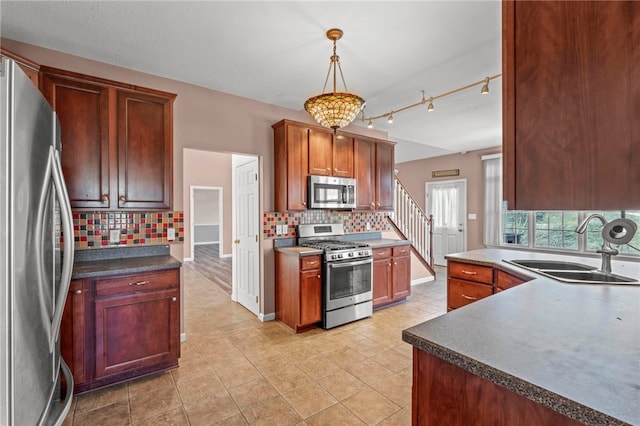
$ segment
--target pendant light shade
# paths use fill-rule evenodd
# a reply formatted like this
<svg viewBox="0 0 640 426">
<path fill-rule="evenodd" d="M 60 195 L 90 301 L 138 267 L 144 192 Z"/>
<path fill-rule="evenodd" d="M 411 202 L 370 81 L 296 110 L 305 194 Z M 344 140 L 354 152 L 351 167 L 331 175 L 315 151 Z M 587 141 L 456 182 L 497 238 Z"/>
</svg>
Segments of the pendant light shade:
<svg viewBox="0 0 640 426">
<path fill-rule="evenodd" d="M 365 100 L 356 95 L 349 93 L 341 70 L 339 58 L 336 53 L 336 42 L 342 37 L 343 33 L 341 29 L 329 29 L 326 34 L 329 39 L 333 41 L 333 54 L 330 58 L 331 62 L 323 90 L 324 93 L 330 75 L 333 70 L 333 92 L 326 93 L 310 98 L 305 102 L 304 107 L 320 125 L 336 130 L 350 124 L 362 110 L 365 104 Z M 343 93 L 336 90 L 337 71 L 339 71 L 345 90 Z"/>
</svg>

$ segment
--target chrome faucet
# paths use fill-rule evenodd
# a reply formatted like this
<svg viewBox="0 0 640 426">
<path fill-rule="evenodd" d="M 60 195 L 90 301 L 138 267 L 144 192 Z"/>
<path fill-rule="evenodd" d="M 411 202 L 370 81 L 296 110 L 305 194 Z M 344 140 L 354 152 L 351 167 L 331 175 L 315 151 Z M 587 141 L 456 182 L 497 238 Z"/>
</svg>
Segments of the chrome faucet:
<svg viewBox="0 0 640 426">
<path fill-rule="evenodd" d="M 618 255 L 619 251 L 611 247 L 610 243 L 603 238 L 603 243 L 601 249 L 596 252 L 602 254 L 602 262 L 601 266 L 600 271 L 606 273 L 612 273 L 611 262 L 611 256 Z M 603 226 L 607 224 L 607 219 L 603 215 L 596 213 L 590 215 L 581 222 L 575 230 L 576 233 L 582 234 L 586 231 L 588 223 L 595 218 L 599 219 L 602 223 Z"/>
</svg>

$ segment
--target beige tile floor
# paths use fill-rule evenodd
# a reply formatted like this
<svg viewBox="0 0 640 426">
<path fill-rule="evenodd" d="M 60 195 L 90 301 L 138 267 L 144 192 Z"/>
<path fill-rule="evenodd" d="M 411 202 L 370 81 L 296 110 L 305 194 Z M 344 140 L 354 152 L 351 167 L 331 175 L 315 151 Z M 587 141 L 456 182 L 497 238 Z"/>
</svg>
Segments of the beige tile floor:
<svg viewBox="0 0 640 426">
<path fill-rule="evenodd" d="M 71 410 L 65 421 L 65 426 L 176 425 L 409 425 L 411 405 L 411 346 L 401 341 L 401 330 L 446 312 L 446 298 L 445 269 L 437 270 L 437 281 L 412 286 L 412 296 L 407 302 L 375 312 L 373 317 L 329 330 L 316 329 L 296 335 L 277 321 L 263 323 L 186 263 L 184 269 L 184 296 L 186 341 L 181 347 L 180 367 L 171 371 L 113 386 L 76 397 Z"/>
</svg>

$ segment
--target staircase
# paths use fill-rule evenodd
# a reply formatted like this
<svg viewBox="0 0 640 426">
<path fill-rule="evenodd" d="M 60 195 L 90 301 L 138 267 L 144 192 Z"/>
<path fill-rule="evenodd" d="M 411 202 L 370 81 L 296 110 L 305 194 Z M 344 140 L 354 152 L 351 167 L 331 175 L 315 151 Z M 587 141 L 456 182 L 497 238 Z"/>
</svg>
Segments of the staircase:
<svg viewBox="0 0 640 426">
<path fill-rule="evenodd" d="M 394 176 L 394 185 L 395 211 L 391 213 L 388 217 L 389 222 L 399 235 L 412 242 L 412 250 L 416 256 L 427 269 L 434 275 L 433 240 L 432 241 L 433 232 L 432 228 L 433 222 L 433 217 L 426 215 L 422 209 L 415 201 L 401 182 Z"/>
</svg>

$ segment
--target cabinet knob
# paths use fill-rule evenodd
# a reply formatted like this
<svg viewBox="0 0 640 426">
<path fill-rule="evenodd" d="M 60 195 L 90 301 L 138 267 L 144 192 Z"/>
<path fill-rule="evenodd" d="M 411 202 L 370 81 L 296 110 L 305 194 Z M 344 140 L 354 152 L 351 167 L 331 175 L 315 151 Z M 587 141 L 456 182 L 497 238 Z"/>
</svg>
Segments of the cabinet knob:
<svg viewBox="0 0 640 426">
<path fill-rule="evenodd" d="M 122 202 L 126 202 L 126 197 L 123 195 L 119 197 L 119 201 Z"/>
<path fill-rule="evenodd" d="M 338 172 L 338 169 L 336 168 L 334 168 L 334 172 Z"/>
<path fill-rule="evenodd" d="M 321 278 L 320 274 L 318 274 L 317 277 L 319 280 Z"/>
<path fill-rule="evenodd" d="M 306 206 L 306 202 L 304 201 L 303 200 L 302 205 Z"/>
<path fill-rule="evenodd" d="M 176 302 L 177 300 L 177 298 L 176 297 L 172 297 L 171 301 L 172 299 L 172 302 Z"/>
<path fill-rule="evenodd" d="M 325 169 L 329 172 L 331 169 L 328 167 Z"/>
<path fill-rule="evenodd" d="M 102 201 L 104 202 L 108 202 L 109 200 L 109 195 L 107 194 L 103 194 L 102 197 Z"/>
<path fill-rule="evenodd" d="M 82 294 L 82 290 L 79 289 L 74 292 L 77 296 L 78 295 Z"/>
<path fill-rule="evenodd" d="M 373 201 L 371 204 L 372 207 L 375 207 L 375 203 Z"/>
</svg>

